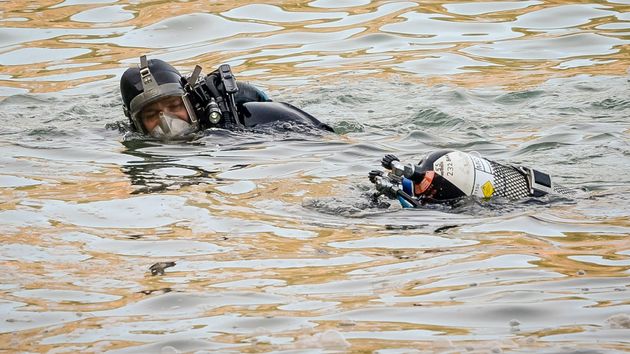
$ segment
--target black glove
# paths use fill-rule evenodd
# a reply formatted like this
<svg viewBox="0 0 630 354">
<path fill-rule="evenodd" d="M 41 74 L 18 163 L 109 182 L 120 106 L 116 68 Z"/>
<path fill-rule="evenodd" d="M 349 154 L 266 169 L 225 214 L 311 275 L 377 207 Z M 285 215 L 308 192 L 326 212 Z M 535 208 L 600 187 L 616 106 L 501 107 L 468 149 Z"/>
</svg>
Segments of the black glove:
<svg viewBox="0 0 630 354">
<path fill-rule="evenodd" d="M 396 156 L 391 154 L 387 154 L 382 158 L 381 163 L 382 166 L 387 169 L 391 169 L 391 165 L 393 161 L 401 161 Z"/>
<path fill-rule="evenodd" d="M 376 177 L 381 176 L 382 178 L 383 174 L 383 171 L 377 170 L 374 170 L 370 171 L 368 176 L 371 183 L 376 183 Z"/>
</svg>

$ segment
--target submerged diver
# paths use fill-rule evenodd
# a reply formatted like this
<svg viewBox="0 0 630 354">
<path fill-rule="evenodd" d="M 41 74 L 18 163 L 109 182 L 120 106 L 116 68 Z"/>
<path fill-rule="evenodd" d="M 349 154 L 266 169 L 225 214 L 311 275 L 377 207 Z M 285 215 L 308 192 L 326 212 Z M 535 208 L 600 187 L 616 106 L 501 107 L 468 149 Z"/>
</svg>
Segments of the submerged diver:
<svg viewBox="0 0 630 354">
<path fill-rule="evenodd" d="M 332 132 L 332 128 L 309 114 L 287 103 L 271 101 L 264 92 L 253 86 L 245 83 L 237 83 L 229 65 L 225 64 L 206 76 L 201 77 L 201 67 L 197 66 L 190 76 L 184 77 L 173 66 L 159 59 L 146 60 L 146 56 L 141 56 L 139 66 L 127 69 L 121 77 L 120 86 L 124 113 L 130 119 L 131 130 L 158 138 L 176 138 L 198 131 L 213 127 L 229 129 L 250 128 L 261 124 L 277 122 L 292 122 Z"/>
<path fill-rule="evenodd" d="M 477 154 L 453 150 L 441 150 L 429 154 L 417 164 L 402 164 L 395 155 L 385 155 L 380 164 L 390 172 L 386 174 L 379 170 L 374 170 L 369 173 L 369 180 L 375 184 L 378 195 L 384 195 L 392 199 L 398 199 L 403 207 L 419 207 L 428 203 L 442 203 L 451 204 L 467 197 L 476 197 L 486 199 L 497 197 L 514 200 L 530 197 L 540 197 L 551 194 L 568 196 L 576 192 L 553 182 L 551 177 L 547 174 L 537 170 L 525 167 L 500 164 L 481 157 Z"/>
</svg>

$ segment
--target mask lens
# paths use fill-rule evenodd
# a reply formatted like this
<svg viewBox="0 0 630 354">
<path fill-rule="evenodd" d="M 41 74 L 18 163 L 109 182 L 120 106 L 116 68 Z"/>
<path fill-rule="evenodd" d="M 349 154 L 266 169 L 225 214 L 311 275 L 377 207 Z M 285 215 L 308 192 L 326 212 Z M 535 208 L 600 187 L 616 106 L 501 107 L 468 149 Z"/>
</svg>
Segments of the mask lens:
<svg viewBox="0 0 630 354">
<path fill-rule="evenodd" d="M 184 101 L 187 98 L 177 95 L 162 97 L 156 101 L 151 103 L 144 107 L 138 115 L 138 122 L 141 126 L 143 131 L 152 136 L 169 137 L 181 136 L 184 130 L 188 134 L 190 125 L 197 126 L 188 122 L 195 123 L 194 116 L 189 111 Z"/>
</svg>

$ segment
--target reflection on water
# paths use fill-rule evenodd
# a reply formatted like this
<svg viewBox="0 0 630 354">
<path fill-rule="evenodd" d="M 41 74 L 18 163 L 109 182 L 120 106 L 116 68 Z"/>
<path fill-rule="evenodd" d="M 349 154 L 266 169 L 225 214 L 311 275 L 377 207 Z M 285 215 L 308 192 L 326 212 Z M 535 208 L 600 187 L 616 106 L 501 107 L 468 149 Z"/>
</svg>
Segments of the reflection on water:
<svg viewBox="0 0 630 354">
<path fill-rule="evenodd" d="M 627 351 L 630 314 L 628 299 L 630 269 L 629 176 L 628 15 L 623 0 L 574 4 L 538 1 L 445 3 L 346 1 L 318 1 L 261 3 L 81 1 L 3 2 L 0 24 L 0 118 L 4 124 L 0 134 L 0 224 L 4 239 L 0 247 L 0 351 L 17 352 L 294 352 L 611 353 Z M 334 126 L 338 134 L 273 129 L 251 132 L 210 131 L 192 141 L 166 143 L 132 140 L 121 143 L 124 125 L 117 85 L 118 76 L 142 53 L 172 61 L 185 71 L 199 63 L 209 70 L 222 61 L 232 64 L 238 77 L 266 88 L 274 99 L 291 102 Z M 385 153 L 395 153 L 403 160 L 415 160 L 440 147 L 477 151 L 491 159 L 535 166 L 556 176 L 562 184 L 583 190 L 575 199 L 550 199 L 543 203 L 470 202 L 455 208 L 436 206 L 420 210 L 373 204 L 367 175 Z M 151 275 L 150 266 L 158 262 L 175 262 L 163 275 Z"/>
<path fill-rule="evenodd" d="M 7 3 L 0 31 L 0 64 L 3 68 L 0 84 L 2 96 L 23 92 L 47 92 L 94 83 L 120 75 L 123 68 L 141 54 L 158 56 L 189 68 L 199 63 L 208 68 L 220 62 L 229 62 L 251 78 L 276 85 L 311 83 L 319 79 L 336 80 L 340 74 L 363 77 L 395 73 L 443 81 L 441 75 L 449 74 L 448 81 L 476 85 L 481 81 L 487 84 L 511 84 L 515 79 L 541 82 L 539 75 L 530 75 L 532 69 L 548 74 L 567 76 L 578 73 L 623 74 L 627 68 L 629 18 L 622 2 L 605 2 L 577 4 L 547 3 L 540 1 L 466 3 L 422 3 L 409 1 L 389 3 L 359 1 L 340 4 L 325 1 L 279 4 L 254 4 L 236 1 L 225 4 L 198 2 L 136 3 L 51 1 L 48 5 L 34 3 L 24 6 L 19 2 Z M 577 68 L 565 62 L 589 58 Z M 494 75 L 489 83 L 488 70 Z"/>
</svg>

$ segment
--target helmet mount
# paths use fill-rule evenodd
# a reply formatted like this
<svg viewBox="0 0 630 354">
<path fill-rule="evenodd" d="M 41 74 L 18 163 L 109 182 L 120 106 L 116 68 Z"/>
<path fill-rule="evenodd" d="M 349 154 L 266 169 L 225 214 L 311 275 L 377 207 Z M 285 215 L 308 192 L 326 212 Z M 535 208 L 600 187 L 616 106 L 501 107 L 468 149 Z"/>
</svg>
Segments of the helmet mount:
<svg viewBox="0 0 630 354">
<path fill-rule="evenodd" d="M 158 86 L 150 70 L 149 71 L 146 55 L 140 56 L 140 67 L 139 71 L 144 92 L 150 95 L 155 93 L 158 89 Z"/>
</svg>

